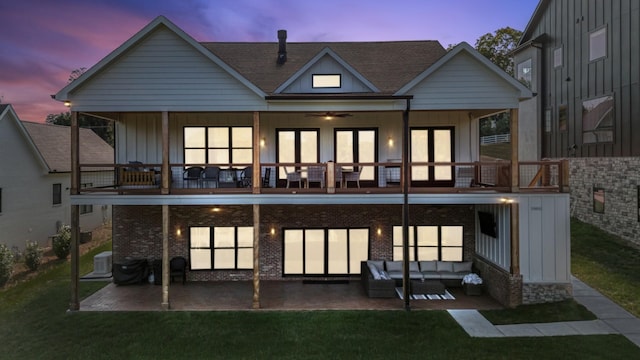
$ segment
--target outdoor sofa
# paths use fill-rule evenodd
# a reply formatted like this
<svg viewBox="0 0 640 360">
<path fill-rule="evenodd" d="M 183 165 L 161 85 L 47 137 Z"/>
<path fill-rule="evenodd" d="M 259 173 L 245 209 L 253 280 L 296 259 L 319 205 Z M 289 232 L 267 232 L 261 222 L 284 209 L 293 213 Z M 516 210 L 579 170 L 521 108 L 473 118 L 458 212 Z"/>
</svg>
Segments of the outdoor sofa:
<svg viewBox="0 0 640 360">
<path fill-rule="evenodd" d="M 402 286 L 402 261 L 368 260 L 361 263 L 361 279 L 366 292 L 369 297 L 395 297 L 395 286 Z M 464 262 L 448 261 L 411 261 L 409 264 L 409 276 L 410 280 L 438 280 L 448 287 L 461 287 L 464 276 L 471 273 L 473 264 L 469 261 Z"/>
</svg>

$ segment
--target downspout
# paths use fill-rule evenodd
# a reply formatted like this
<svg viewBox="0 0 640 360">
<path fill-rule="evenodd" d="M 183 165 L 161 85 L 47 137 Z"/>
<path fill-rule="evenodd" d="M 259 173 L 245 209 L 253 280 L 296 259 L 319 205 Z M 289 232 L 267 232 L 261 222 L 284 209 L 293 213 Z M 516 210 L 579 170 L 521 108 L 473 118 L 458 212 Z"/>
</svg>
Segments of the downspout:
<svg viewBox="0 0 640 360">
<path fill-rule="evenodd" d="M 403 182 L 402 232 L 403 236 L 403 289 L 404 307 L 406 311 L 410 311 L 409 255 L 409 214 L 408 197 L 410 177 L 409 158 L 409 123 L 410 99 L 406 99 L 406 108 L 403 114 L 403 134 L 402 138 L 403 150 L 402 156 Z"/>
</svg>

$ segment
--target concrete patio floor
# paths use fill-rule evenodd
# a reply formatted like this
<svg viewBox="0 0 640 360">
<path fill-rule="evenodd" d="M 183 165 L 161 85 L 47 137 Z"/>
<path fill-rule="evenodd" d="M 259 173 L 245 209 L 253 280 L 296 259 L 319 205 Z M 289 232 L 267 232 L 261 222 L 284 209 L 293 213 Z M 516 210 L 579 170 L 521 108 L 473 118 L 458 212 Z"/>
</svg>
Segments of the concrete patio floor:
<svg viewBox="0 0 640 360">
<path fill-rule="evenodd" d="M 320 283 L 306 284 L 301 281 L 261 281 L 260 286 L 260 310 L 404 310 L 404 301 L 398 298 L 368 298 L 359 280 L 352 280 L 343 284 L 324 284 Z M 189 282 L 184 285 L 177 283 L 171 284 L 169 291 L 170 309 L 174 311 L 227 311 L 252 310 L 252 302 L 253 290 L 251 281 L 216 281 L 214 282 Z M 79 311 L 162 311 L 162 286 L 148 284 L 120 286 L 110 283 L 81 302 Z M 498 309 L 503 307 L 489 295 L 473 296 L 466 296 L 461 288 L 447 288 L 456 300 L 410 300 L 411 310 L 484 309 Z"/>
</svg>

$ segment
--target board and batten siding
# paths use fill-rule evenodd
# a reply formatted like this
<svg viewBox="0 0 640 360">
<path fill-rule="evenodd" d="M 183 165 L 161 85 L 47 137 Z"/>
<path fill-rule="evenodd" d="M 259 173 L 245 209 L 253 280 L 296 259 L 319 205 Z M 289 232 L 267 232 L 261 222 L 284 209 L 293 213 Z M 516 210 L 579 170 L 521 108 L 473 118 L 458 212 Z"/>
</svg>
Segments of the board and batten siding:
<svg viewBox="0 0 640 360">
<path fill-rule="evenodd" d="M 571 281 L 570 264 L 570 237 L 569 194 L 518 194 L 515 198 L 519 205 L 520 263 L 520 269 L 524 283 L 565 283 Z M 488 212 L 493 214 L 496 222 L 497 238 L 482 234 L 478 223 L 476 227 L 476 253 L 508 272 L 510 267 L 510 210 L 508 205 L 476 205 L 476 211 Z"/>
<path fill-rule="evenodd" d="M 543 135 L 543 157 L 569 157 L 569 149 L 574 143 L 576 147 L 575 157 L 640 156 L 640 103 L 640 17 L 640 2 L 636 0 L 583 0 L 578 1 L 551 1 L 535 24 L 525 41 L 544 36 L 542 41 L 543 65 L 536 70 L 543 71 L 542 84 L 537 96 L 542 96 L 542 112 L 547 108 L 552 109 L 553 118 L 552 131 Z M 582 101 L 613 94 L 615 103 L 614 141 L 610 143 L 582 144 Z M 606 27 L 607 35 L 607 56 L 600 59 L 589 61 L 589 37 L 592 32 Z M 567 131 L 558 131 L 559 106 L 567 106 Z M 554 68 L 553 53 L 556 48 L 562 48 L 562 66 Z"/>
<path fill-rule="evenodd" d="M 141 111 L 251 111 L 266 108 L 266 102 L 261 97 L 170 30 L 160 27 L 126 52 L 71 95 L 75 111 L 106 111 L 110 112 Z"/>
<path fill-rule="evenodd" d="M 518 97 L 519 91 L 514 91 L 513 87 L 467 53 L 461 52 L 439 69 L 419 83 L 408 92 L 414 96 L 411 105 L 411 110 L 433 110 L 437 109 L 446 110 L 454 109 L 463 110 L 486 109 L 503 109 L 518 108 L 519 101 Z"/>
</svg>

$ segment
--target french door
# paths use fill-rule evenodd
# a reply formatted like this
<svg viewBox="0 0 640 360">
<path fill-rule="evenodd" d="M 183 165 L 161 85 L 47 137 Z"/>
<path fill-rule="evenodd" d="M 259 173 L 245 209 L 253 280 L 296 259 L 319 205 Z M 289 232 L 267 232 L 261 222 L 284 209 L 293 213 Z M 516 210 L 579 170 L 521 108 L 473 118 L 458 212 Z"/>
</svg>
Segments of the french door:
<svg viewBox="0 0 640 360">
<path fill-rule="evenodd" d="M 277 155 L 276 162 L 281 163 L 319 163 L 319 129 L 277 129 Z M 280 187 L 285 186 L 287 177 L 286 172 L 290 172 L 305 170 L 292 166 L 279 167 L 277 172 L 278 186 Z"/>
<path fill-rule="evenodd" d="M 410 163 L 432 163 L 436 162 L 449 163 L 454 162 L 454 127 L 430 127 L 428 128 L 411 128 L 410 159 Z M 449 165 L 440 165 L 436 166 L 422 165 L 411 165 L 411 181 L 412 186 L 453 186 L 454 177 L 453 174 L 453 166 Z"/>
<path fill-rule="evenodd" d="M 353 228 L 349 229 L 284 229 L 284 250 L 283 275 L 311 276 L 343 276 L 360 274 L 360 262 L 368 259 L 369 251 L 369 228 Z"/>
<path fill-rule="evenodd" d="M 378 148 L 377 150 L 378 138 L 377 129 L 335 129 L 335 157 L 336 163 L 372 163 L 377 162 L 377 158 Z M 377 186 L 377 173 L 374 166 L 356 166 L 360 173 L 360 182 L 366 186 Z M 344 168 L 351 170 L 354 166 L 344 166 Z"/>
</svg>

